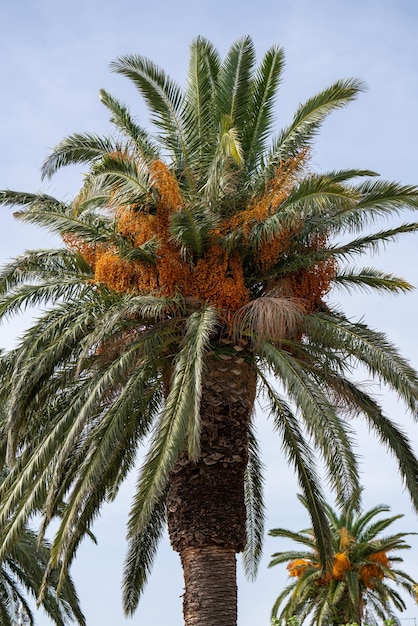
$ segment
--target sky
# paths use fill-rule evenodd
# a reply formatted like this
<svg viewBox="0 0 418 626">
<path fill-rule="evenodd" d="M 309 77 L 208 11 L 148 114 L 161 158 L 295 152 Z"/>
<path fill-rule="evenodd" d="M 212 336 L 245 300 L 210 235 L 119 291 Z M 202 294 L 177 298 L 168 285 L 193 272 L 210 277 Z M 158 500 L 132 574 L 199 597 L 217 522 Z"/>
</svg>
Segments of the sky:
<svg viewBox="0 0 418 626">
<path fill-rule="evenodd" d="M 286 51 L 286 68 L 275 113 L 277 130 L 290 122 L 297 105 L 340 78 L 357 77 L 365 81 L 368 90 L 345 109 L 335 112 L 325 123 L 315 145 L 312 164 L 316 171 L 353 167 L 372 169 L 385 178 L 418 185 L 417 151 L 418 139 L 418 6 L 414 0 L 228 0 L 194 1 L 78 0 L 59 2 L 52 0 L 2 0 L 0 10 L 0 189 L 43 191 L 67 200 L 77 193 L 82 180 L 82 168 L 66 168 L 49 181 L 40 182 L 40 165 L 60 139 L 75 132 L 106 133 L 110 126 L 105 108 L 98 99 L 99 88 L 105 88 L 127 104 L 143 125 L 147 123 L 146 111 L 137 92 L 127 79 L 109 72 L 109 63 L 121 54 L 145 55 L 164 68 L 178 82 L 184 85 L 190 44 L 197 34 L 209 38 L 224 56 L 234 41 L 244 35 L 253 37 L 259 61 L 270 46 L 280 44 Z M 82 544 L 72 570 L 89 626 L 160 625 L 180 626 L 183 585 L 178 555 L 173 553 L 165 536 L 149 582 L 134 618 L 123 617 L 120 589 L 125 548 L 125 529 L 135 478 L 134 472 L 114 503 L 105 507 L 94 528 L 99 546 L 86 541 Z M 354 319 L 364 318 L 370 326 L 385 332 L 418 370 L 418 334 L 416 330 L 418 290 L 398 297 L 332 293 L 329 301 L 339 304 Z M 396 464 L 360 424 L 357 438 L 362 470 L 365 509 L 381 503 L 389 505 L 393 514 L 403 513 L 404 517 L 392 527 L 394 532 L 418 532 L 417 520 L 396 470 Z M 298 530 L 310 524 L 296 497 L 299 488 L 260 405 L 256 423 L 261 438 L 266 472 L 267 529 L 282 527 Z M 239 562 L 239 626 L 268 626 L 271 606 L 288 579 L 285 567 L 267 568 L 271 554 L 289 547 L 283 540 L 266 538 L 264 555 L 256 582 L 246 582 Z M 54 246 L 54 241 L 41 231 L 14 221 L 10 208 L 0 208 L 0 264 L 30 249 Z M 415 233 L 386 248 L 378 257 L 361 261 L 402 276 L 418 287 L 418 237 Z M 382 388 L 374 386 L 375 393 L 384 404 L 387 414 L 405 429 L 417 449 L 417 427 L 398 402 Z M 30 319 L 27 314 L 23 319 L 12 319 L 0 327 L 0 348 L 11 348 Z M 410 537 L 412 549 L 404 553 L 403 569 L 418 580 L 418 538 Z M 418 618 L 418 607 L 409 601 L 407 610 L 401 617 L 406 626 Z M 37 615 L 37 626 L 52 625 L 41 610 Z M 366 380 L 366 373 L 358 372 L 359 380 Z"/>
</svg>

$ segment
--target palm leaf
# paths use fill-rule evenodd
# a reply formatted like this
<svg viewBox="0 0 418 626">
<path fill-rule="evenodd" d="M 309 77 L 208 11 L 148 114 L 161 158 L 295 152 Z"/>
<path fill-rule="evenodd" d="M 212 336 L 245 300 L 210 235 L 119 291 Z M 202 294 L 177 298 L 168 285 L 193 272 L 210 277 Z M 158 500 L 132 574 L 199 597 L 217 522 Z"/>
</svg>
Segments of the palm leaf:
<svg viewBox="0 0 418 626">
<path fill-rule="evenodd" d="M 86 163 L 90 164 L 102 158 L 107 154 L 120 152 L 122 148 L 121 145 L 110 138 L 104 138 L 94 134 L 88 133 L 82 134 L 74 134 L 62 140 L 54 149 L 52 153 L 44 162 L 42 166 L 42 178 L 49 178 L 61 167 L 72 164 Z"/>
<path fill-rule="evenodd" d="M 111 122 L 129 138 L 135 147 L 137 153 L 145 163 L 149 163 L 158 158 L 158 150 L 151 140 L 147 131 L 138 125 L 132 118 L 128 109 L 116 99 L 109 94 L 105 89 L 100 89 L 100 98 L 103 103 L 112 113 Z"/>
<path fill-rule="evenodd" d="M 123 583 L 123 602 L 124 610 L 126 615 L 132 615 L 136 609 L 142 592 L 146 584 L 151 571 L 156 552 L 164 526 L 165 518 L 165 503 L 166 493 L 163 492 L 158 502 L 156 503 L 148 524 L 140 533 L 129 537 L 128 552 L 125 561 Z"/>
<path fill-rule="evenodd" d="M 308 502 L 312 523 L 318 538 L 318 546 L 322 564 L 326 564 L 330 558 L 331 552 L 331 537 L 324 507 L 324 501 L 319 484 L 319 480 L 313 460 L 315 456 L 307 444 L 292 412 L 283 399 L 279 398 L 263 373 L 259 371 L 259 375 L 270 401 L 270 409 L 275 419 L 275 428 L 281 434 L 284 448 L 289 461 L 293 464 L 297 472 L 299 483 Z"/>
<path fill-rule="evenodd" d="M 344 106 L 354 99 L 364 88 L 364 84 L 356 79 L 339 80 L 312 98 L 299 107 L 290 126 L 284 129 L 274 143 L 271 151 L 267 159 L 267 167 L 273 167 L 278 164 L 280 160 L 284 160 L 296 154 L 310 144 L 311 140 L 316 134 L 326 117 L 333 111 Z"/>
<path fill-rule="evenodd" d="M 246 509 L 247 514 L 246 521 L 246 545 L 243 554 L 243 558 L 244 570 L 247 577 L 252 580 L 256 578 L 259 562 L 261 558 L 264 535 L 265 509 L 263 498 L 263 465 L 259 457 L 259 452 L 258 443 L 252 427 L 249 434 L 249 455 L 245 477 L 245 487 Z"/>
<path fill-rule="evenodd" d="M 242 142 L 246 167 L 249 172 L 258 165 L 257 161 L 264 152 L 266 140 L 270 132 L 273 119 L 273 108 L 274 100 L 284 67 L 284 52 L 282 48 L 275 46 L 267 51 L 252 81 L 251 88 L 251 105 L 249 109 L 250 117 L 245 124 Z"/>
<path fill-rule="evenodd" d="M 238 130 L 240 136 L 242 132 L 247 118 L 252 75 L 255 62 L 255 54 L 253 42 L 250 37 L 243 37 L 232 45 L 220 68 L 218 78 L 217 87 L 217 106 L 219 117 L 226 115 L 231 119 L 231 125 Z"/>
<path fill-rule="evenodd" d="M 154 442 L 145 460 L 138 483 L 138 489 L 130 515 L 129 532 L 132 536 L 140 532 L 148 525 L 155 503 L 166 488 L 169 472 L 179 453 L 184 448 L 187 434 L 188 451 L 191 458 L 198 458 L 200 446 L 200 402 L 204 356 L 210 336 L 214 329 L 217 319 L 214 310 L 207 306 L 200 311 L 193 313 L 189 318 L 185 335 L 175 361 L 172 384 L 167 400 L 154 436 Z"/>
<path fill-rule="evenodd" d="M 338 288 L 342 288 L 349 292 L 354 288 L 360 289 L 364 291 L 369 291 L 374 290 L 383 292 L 398 293 L 406 293 L 411 291 L 415 288 L 404 279 L 381 271 L 377 269 L 368 267 L 358 269 L 352 268 L 344 270 L 340 270 L 333 279 L 333 284 Z"/>
<path fill-rule="evenodd" d="M 167 76 L 163 70 L 159 68 L 151 61 L 140 56 L 126 55 L 111 63 L 112 70 L 129 78 L 140 91 L 150 110 L 152 122 L 163 132 L 161 140 L 169 151 L 176 159 L 183 162 L 188 178 L 192 179 L 191 172 L 189 167 L 187 145 L 184 134 L 184 121 L 182 117 L 183 95 L 179 86 Z"/>
</svg>

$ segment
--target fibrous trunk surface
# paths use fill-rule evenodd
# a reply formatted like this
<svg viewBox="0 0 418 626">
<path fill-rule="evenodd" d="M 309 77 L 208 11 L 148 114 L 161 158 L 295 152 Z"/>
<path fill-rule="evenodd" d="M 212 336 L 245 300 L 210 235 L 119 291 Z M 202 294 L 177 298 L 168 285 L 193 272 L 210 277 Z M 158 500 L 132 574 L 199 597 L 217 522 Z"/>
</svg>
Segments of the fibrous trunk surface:
<svg viewBox="0 0 418 626">
<path fill-rule="evenodd" d="M 244 550 L 246 539 L 246 515 L 244 489 L 244 479 L 248 456 L 248 429 L 255 397 L 256 375 L 251 365 L 246 362 L 244 356 L 230 356 L 221 359 L 209 358 L 205 373 L 201 405 L 201 455 L 197 461 L 190 461 L 186 452 L 181 453 L 171 473 L 167 504 L 168 528 L 172 547 L 180 553 L 184 570 L 185 583 L 184 612 L 186 625 L 234 626 L 236 622 L 236 576 L 235 553 Z M 207 621 L 208 606 L 214 607 L 219 601 L 224 607 L 228 597 L 231 605 L 230 610 L 222 609 L 225 620 L 220 620 L 218 610 L 214 621 Z M 213 575 L 210 592 L 207 583 Z M 189 573 L 188 568 L 193 568 L 193 574 Z"/>
<path fill-rule="evenodd" d="M 181 558 L 184 575 L 185 587 L 183 610 L 185 626 L 234 626 L 237 621 L 237 596 L 236 573 L 236 560 L 235 551 L 213 546 L 206 546 L 197 548 L 188 548 L 182 551 Z"/>
</svg>

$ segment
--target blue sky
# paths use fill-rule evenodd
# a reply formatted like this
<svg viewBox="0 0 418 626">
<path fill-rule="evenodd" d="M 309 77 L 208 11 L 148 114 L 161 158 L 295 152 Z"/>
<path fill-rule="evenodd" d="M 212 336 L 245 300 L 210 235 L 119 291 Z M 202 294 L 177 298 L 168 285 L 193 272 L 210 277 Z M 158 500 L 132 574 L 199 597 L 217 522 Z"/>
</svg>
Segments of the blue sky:
<svg viewBox="0 0 418 626">
<path fill-rule="evenodd" d="M 256 0 L 214 0 L 206 3 L 188 0 L 143 2 L 139 0 L 76 0 L 60 2 L 49 0 L 4 0 L 0 5 L 1 40 L 0 46 L 0 187 L 28 191 L 42 190 L 66 199 L 75 194 L 82 180 L 82 170 L 73 167 L 58 173 L 51 181 L 40 183 L 40 165 L 49 151 L 64 135 L 87 130 L 104 134 L 109 127 L 106 111 L 97 95 L 102 86 L 127 103 L 143 124 L 147 114 L 134 88 L 124 78 L 111 74 L 107 66 L 118 56 L 132 53 L 150 57 L 181 84 L 186 74 L 189 44 L 196 35 L 207 36 L 224 54 L 235 39 L 247 34 L 253 36 L 259 59 L 270 45 L 281 44 L 286 52 L 286 69 L 276 111 L 277 129 L 288 123 L 298 104 L 338 79 L 353 76 L 363 79 L 369 88 L 355 102 L 326 121 L 314 149 L 313 164 L 316 170 L 349 167 L 371 168 L 386 178 L 408 183 L 418 183 L 417 153 L 418 137 L 418 8 L 414 0 Z M 104 509 L 95 529 L 100 545 L 82 544 L 73 571 L 89 625 L 113 626 L 131 623 L 155 626 L 162 624 L 181 626 L 182 576 L 177 556 L 164 539 L 146 592 L 133 621 L 123 618 L 120 589 L 124 551 L 125 526 L 135 474 L 115 502 Z M 386 332 L 418 369 L 418 336 L 416 330 L 418 293 L 400 297 L 332 294 L 331 300 L 338 302 L 354 317 L 365 317 L 370 325 Z M 278 526 L 300 529 L 309 523 L 296 498 L 297 484 L 263 415 L 262 407 L 257 407 L 258 427 L 263 443 L 266 472 L 267 528 Z M 393 531 L 417 531 L 417 523 L 393 462 L 360 425 L 358 431 L 358 449 L 362 457 L 365 507 L 385 502 L 394 512 L 406 514 Z M 270 608 L 286 581 L 285 568 L 266 569 L 271 552 L 286 548 L 284 541 L 268 539 L 258 581 L 248 584 L 240 573 L 239 626 L 268 626 Z M 42 232 L 14 221 L 9 210 L 0 209 L 0 263 L 28 249 L 54 245 Z M 418 285 L 417 234 L 388 247 L 373 263 Z M 396 399 L 377 387 L 375 391 L 385 405 L 387 413 L 407 431 L 416 446 L 418 442 L 417 429 Z M 29 318 L 0 326 L 0 347 L 11 347 Z M 412 538 L 413 549 L 404 555 L 404 569 L 418 580 L 418 542 Z M 404 618 L 418 617 L 418 608 L 410 603 Z M 37 626 L 50 626 L 49 620 L 40 612 Z M 365 372 L 358 372 L 361 380 L 368 378 Z"/>
</svg>

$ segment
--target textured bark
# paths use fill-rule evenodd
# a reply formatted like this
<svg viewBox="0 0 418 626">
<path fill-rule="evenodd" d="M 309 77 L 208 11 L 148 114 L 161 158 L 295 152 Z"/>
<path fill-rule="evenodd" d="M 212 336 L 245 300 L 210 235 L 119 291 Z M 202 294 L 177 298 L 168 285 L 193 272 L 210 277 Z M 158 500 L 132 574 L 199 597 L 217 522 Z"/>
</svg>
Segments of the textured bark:
<svg viewBox="0 0 418 626">
<path fill-rule="evenodd" d="M 170 539 L 174 549 L 180 553 L 184 567 L 185 583 L 184 612 L 186 624 L 206 624 L 234 626 L 236 622 L 235 553 L 242 551 L 246 541 L 246 515 L 244 489 L 244 477 L 248 456 L 248 428 L 255 397 L 256 376 L 251 366 L 247 364 L 242 356 L 227 356 L 221 359 L 210 358 L 205 372 L 201 408 L 201 455 L 197 462 L 190 461 L 185 452 L 180 455 L 170 476 L 170 485 L 167 500 L 167 516 Z M 225 621 L 220 620 L 218 609 L 214 621 L 207 621 L 208 605 L 212 609 L 221 599 L 215 600 L 206 598 L 207 581 L 212 571 L 212 560 L 228 561 L 228 567 L 221 565 L 217 570 L 216 592 L 210 594 L 222 594 L 222 616 L 225 612 Z M 194 591 L 190 591 L 191 576 L 186 570 L 193 555 L 193 575 L 199 578 L 192 583 L 199 589 L 198 601 Z M 232 562 L 234 571 L 232 584 L 230 569 Z M 201 609 L 204 613 L 199 617 Z"/>
<path fill-rule="evenodd" d="M 185 591 L 183 605 L 183 610 L 185 626 L 235 626 L 237 619 L 236 559 L 234 550 L 230 550 L 223 548 L 209 546 L 198 548 L 186 548 L 181 555 L 185 584 Z"/>
</svg>

